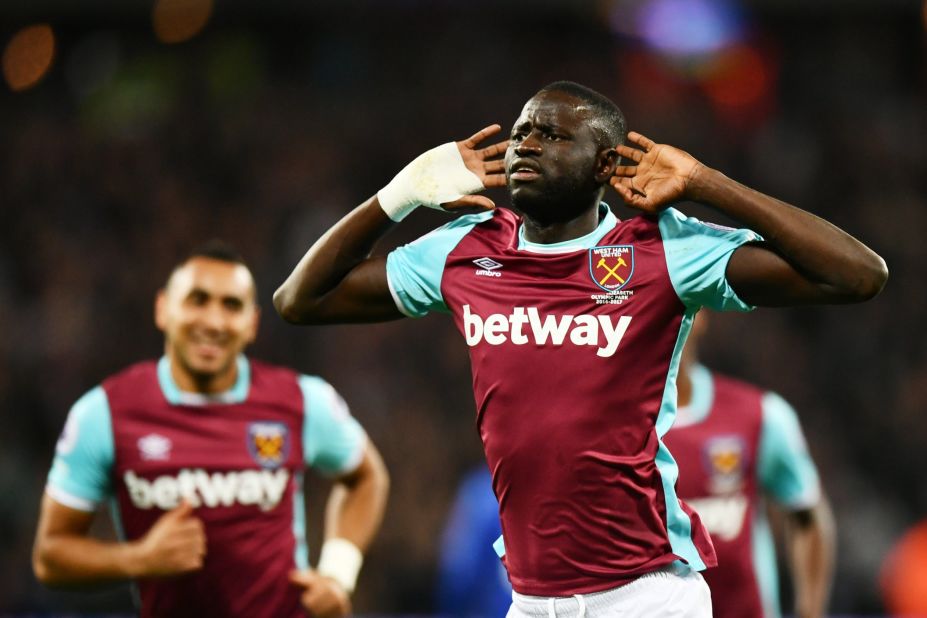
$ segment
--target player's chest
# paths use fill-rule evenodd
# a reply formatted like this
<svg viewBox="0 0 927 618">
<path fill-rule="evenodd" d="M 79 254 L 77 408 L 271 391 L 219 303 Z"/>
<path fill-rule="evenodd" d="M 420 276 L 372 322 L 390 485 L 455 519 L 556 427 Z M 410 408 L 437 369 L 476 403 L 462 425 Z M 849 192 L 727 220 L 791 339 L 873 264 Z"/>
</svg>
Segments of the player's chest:
<svg viewBox="0 0 927 618">
<path fill-rule="evenodd" d="M 616 239 L 613 244 L 602 244 L 590 249 L 558 254 L 544 254 L 512 250 L 455 253 L 448 258 L 442 280 L 442 292 L 450 307 L 457 303 L 489 309 L 496 303 L 502 308 L 517 306 L 542 306 L 582 313 L 604 306 L 625 310 L 638 305 L 675 300 L 661 247 L 653 244 L 622 243 Z"/>
<path fill-rule="evenodd" d="M 188 468 L 201 468 L 210 470 L 265 469 L 270 470 L 293 465 L 301 459 L 300 419 L 275 414 L 271 411 L 175 406 L 167 406 L 159 410 L 151 410 L 114 419 L 113 426 L 117 469 L 131 469 L 146 475 Z"/>
</svg>

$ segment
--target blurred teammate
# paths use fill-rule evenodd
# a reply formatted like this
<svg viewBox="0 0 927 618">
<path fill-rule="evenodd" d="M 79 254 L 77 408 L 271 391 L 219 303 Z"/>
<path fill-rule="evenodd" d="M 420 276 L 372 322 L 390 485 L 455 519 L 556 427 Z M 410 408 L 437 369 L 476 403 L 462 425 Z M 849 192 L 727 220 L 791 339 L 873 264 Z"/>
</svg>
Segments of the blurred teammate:
<svg viewBox="0 0 927 618">
<path fill-rule="evenodd" d="M 484 148 L 478 145 L 501 129 L 493 125 L 461 142 L 444 144 L 417 157 L 384 188 L 337 223 L 313 245 L 275 295 L 275 307 L 291 323 L 373 322 L 437 311 L 450 313 L 470 348 L 478 426 L 499 503 L 506 565 L 515 592 L 510 616 L 703 616 L 710 615 L 710 594 L 697 571 L 716 563 L 711 543 L 698 518 L 675 494 L 677 466 L 661 439 L 676 416 L 676 366 L 693 318 L 700 307 L 745 311 L 755 305 L 855 302 L 876 296 L 888 276 L 883 260 L 857 240 L 821 219 L 734 182 L 680 150 L 632 132 L 627 137 L 637 148 L 625 147 L 625 120 L 612 101 L 579 85 L 563 81 L 545 87 L 526 103 L 507 141 Z M 461 217 L 384 258 L 369 256 L 378 239 L 413 209 L 422 204 L 450 210 L 475 209 L 486 212 Z M 756 230 L 731 230 L 690 219 L 668 205 L 686 199 L 702 202 Z M 640 216 L 619 222 L 602 199 L 609 184 Z M 496 209 L 488 197 L 470 194 L 507 184 L 513 209 Z M 637 165 L 619 165 L 622 155 Z"/>
<path fill-rule="evenodd" d="M 307 609 L 318 618 L 345 616 L 364 550 L 380 526 L 389 480 L 378 453 L 335 390 L 323 380 L 246 358 L 242 351 L 256 336 L 259 313 L 252 273 L 232 250 L 213 242 L 178 265 L 156 299 L 156 324 L 165 334 L 165 355 L 158 361 L 142 362 L 108 378 L 74 404 L 58 443 L 41 508 L 33 559 L 36 576 L 47 585 L 71 585 L 132 578 L 138 582 L 142 616 L 218 616 L 265 617 L 302 616 Z M 324 542 L 317 570 L 308 567 L 301 477 L 307 465 L 337 482 L 329 498 Z M 103 542 L 87 535 L 96 507 L 110 497 L 125 542 Z"/>
<path fill-rule="evenodd" d="M 775 618 L 780 616 L 777 574 L 773 540 L 766 515 L 766 499 L 784 514 L 787 553 L 795 595 L 795 615 L 799 618 L 824 618 L 833 570 L 834 536 L 831 516 L 794 410 L 778 395 L 714 373 L 697 363 L 697 344 L 706 329 L 707 319 L 702 313 L 696 318 L 682 357 L 677 378 L 679 406 L 675 424 L 663 439 L 681 469 L 676 493 L 696 510 L 711 535 L 719 564 L 703 574 L 710 587 L 715 618 Z"/>
<path fill-rule="evenodd" d="M 512 588 L 503 565 L 493 550 L 493 544 L 501 533 L 498 512 L 498 504 L 492 490 L 491 477 L 485 464 L 467 474 L 461 483 L 444 530 L 440 553 L 437 603 L 439 615 L 457 618 L 497 618 L 504 615 L 511 603 Z"/>
</svg>

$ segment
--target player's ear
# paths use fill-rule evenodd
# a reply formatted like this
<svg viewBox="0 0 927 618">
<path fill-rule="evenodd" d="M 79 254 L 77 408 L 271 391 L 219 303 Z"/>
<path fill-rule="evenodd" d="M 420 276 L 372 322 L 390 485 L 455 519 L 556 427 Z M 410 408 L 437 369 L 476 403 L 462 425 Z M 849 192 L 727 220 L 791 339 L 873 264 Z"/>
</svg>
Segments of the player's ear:
<svg viewBox="0 0 927 618">
<path fill-rule="evenodd" d="M 253 313 L 246 338 L 247 343 L 249 344 L 254 342 L 258 333 L 261 311 L 259 306 L 255 303 Z"/>
<path fill-rule="evenodd" d="M 621 157 L 614 148 L 604 148 L 597 153 L 596 161 L 595 180 L 599 183 L 606 183 L 612 177 Z"/>
<path fill-rule="evenodd" d="M 166 290 L 162 288 L 158 291 L 156 295 L 154 309 L 155 323 L 158 329 L 163 332 L 166 328 L 167 312 L 166 307 L 167 301 L 166 294 Z"/>
</svg>

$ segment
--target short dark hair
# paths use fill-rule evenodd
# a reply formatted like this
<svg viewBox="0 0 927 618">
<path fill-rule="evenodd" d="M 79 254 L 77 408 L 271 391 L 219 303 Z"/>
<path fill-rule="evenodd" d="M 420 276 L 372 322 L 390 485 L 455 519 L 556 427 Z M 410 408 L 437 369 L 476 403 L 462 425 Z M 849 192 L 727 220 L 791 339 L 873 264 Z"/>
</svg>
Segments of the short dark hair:
<svg viewBox="0 0 927 618">
<path fill-rule="evenodd" d="M 192 251 L 187 254 L 185 258 L 176 264 L 168 277 L 167 281 L 169 282 L 175 273 L 192 260 L 198 258 L 206 258 L 228 263 L 242 265 L 251 272 L 251 270 L 249 266 L 242 256 L 232 244 L 220 239 L 211 239 L 196 247 Z M 257 284 L 252 273 L 252 283 L 254 290 L 254 296 L 256 301 L 258 294 Z"/>
<path fill-rule="evenodd" d="M 560 92 L 576 98 L 582 101 L 592 109 L 594 115 L 593 122 L 593 127 L 599 135 L 599 146 L 604 147 L 614 147 L 625 142 L 627 131 L 627 122 L 620 108 L 608 97 L 592 89 L 575 82 L 564 80 L 547 84 L 537 94 L 548 92 Z"/>
<path fill-rule="evenodd" d="M 178 266 L 182 265 L 194 258 L 206 258 L 247 266 L 247 264 L 237 249 L 230 244 L 220 239 L 212 239 L 193 249 Z"/>
</svg>

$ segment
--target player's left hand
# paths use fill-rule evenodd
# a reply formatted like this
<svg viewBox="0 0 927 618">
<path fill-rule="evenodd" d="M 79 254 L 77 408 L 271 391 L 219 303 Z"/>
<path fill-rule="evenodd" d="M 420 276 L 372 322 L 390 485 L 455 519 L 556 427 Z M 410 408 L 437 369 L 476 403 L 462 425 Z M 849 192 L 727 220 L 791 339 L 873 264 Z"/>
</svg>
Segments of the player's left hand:
<svg viewBox="0 0 927 618">
<path fill-rule="evenodd" d="M 289 579 L 291 583 L 303 589 L 301 597 L 301 605 L 315 618 L 343 618 L 351 613 L 350 597 L 345 589 L 333 579 L 322 575 L 311 569 L 290 572 Z"/>
<path fill-rule="evenodd" d="M 628 141 L 639 148 L 633 148 L 627 145 L 618 145 L 616 150 L 621 156 L 635 161 L 636 165 L 618 165 L 609 182 L 628 206 L 645 212 L 654 213 L 664 209 L 672 203 L 686 198 L 690 182 L 693 176 L 702 165 L 699 161 L 684 151 L 665 144 L 656 144 L 653 140 L 633 131 L 628 133 Z"/>
</svg>

